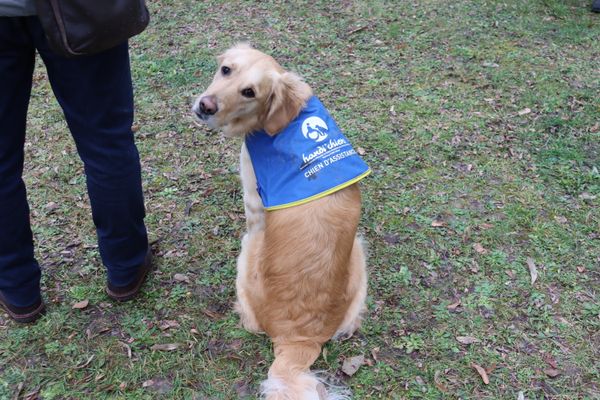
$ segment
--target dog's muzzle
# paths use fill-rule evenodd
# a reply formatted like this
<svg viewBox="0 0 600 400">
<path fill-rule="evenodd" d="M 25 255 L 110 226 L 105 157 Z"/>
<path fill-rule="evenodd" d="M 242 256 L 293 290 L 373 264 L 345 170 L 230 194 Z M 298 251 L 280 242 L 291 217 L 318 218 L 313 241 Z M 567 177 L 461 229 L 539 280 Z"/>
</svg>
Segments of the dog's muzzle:
<svg viewBox="0 0 600 400">
<path fill-rule="evenodd" d="M 218 107 L 216 99 L 214 96 L 203 96 L 197 101 L 192 110 L 195 114 L 200 120 L 206 120 L 213 115 L 218 111 Z"/>
</svg>

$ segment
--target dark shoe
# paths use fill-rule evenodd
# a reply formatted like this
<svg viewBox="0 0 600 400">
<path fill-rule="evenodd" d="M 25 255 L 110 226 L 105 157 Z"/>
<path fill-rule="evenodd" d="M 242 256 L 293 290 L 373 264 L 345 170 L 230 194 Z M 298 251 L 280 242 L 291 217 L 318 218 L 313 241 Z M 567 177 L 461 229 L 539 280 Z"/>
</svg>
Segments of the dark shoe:
<svg viewBox="0 0 600 400">
<path fill-rule="evenodd" d="M 592 9 L 591 9 L 593 12 L 600 13 L 600 0 L 594 0 L 592 4 Z"/>
<path fill-rule="evenodd" d="M 27 307 L 19 307 L 11 305 L 0 291 L 0 305 L 5 309 L 9 316 L 17 322 L 22 323 L 27 323 L 35 321 L 45 313 L 45 305 L 41 299 L 32 305 Z"/>
<path fill-rule="evenodd" d="M 135 280 L 127 286 L 117 287 L 108 282 L 107 281 L 106 294 L 112 299 L 118 301 L 127 301 L 135 298 L 138 294 L 142 285 L 144 282 L 146 277 L 152 268 L 152 254 L 150 248 L 142 265 L 139 270 Z"/>
</svg>

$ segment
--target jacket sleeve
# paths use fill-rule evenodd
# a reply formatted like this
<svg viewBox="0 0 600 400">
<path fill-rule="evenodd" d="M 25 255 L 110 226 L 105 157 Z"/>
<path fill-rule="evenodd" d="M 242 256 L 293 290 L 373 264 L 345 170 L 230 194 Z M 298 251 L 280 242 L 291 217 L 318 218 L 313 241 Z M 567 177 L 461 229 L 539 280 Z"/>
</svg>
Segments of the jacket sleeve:
<svg viewBox="0 0 600 400">
<path fill-rule="evenodd" d="M 11 17 L 28 16 L 35 15 L 36 13 L 34 0 L 0 0 L 0 17 Z"/>
</svg>

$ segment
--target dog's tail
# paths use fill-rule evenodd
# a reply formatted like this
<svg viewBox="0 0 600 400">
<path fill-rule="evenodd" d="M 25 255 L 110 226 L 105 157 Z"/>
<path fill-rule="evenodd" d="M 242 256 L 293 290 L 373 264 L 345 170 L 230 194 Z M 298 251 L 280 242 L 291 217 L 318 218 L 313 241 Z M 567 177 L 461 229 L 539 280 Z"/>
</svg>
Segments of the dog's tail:
<svg viewBox="0 0 600 400">
<path fill-rule="evenodd" d="M 269 400 L 345 400 L 350 399 L 349 395 L 343 390 L 333 387 L 326 388 L 323 380 L 310 371 L 310 367 L 319 356 L 322 346 L 316 342 L 304 341 L 291 344 L 274 344 L 275 359 L 268 372 L 268 379 L 261 383 L 261 393 L 264 399 Z"/>
</svg>

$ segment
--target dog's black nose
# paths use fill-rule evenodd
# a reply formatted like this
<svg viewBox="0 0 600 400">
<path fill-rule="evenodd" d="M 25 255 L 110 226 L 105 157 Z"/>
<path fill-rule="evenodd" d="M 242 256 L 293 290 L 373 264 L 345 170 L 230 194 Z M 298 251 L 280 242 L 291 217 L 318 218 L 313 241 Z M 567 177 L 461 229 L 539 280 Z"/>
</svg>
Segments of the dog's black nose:
<svg viewBox="0 0 600 400">
<path fill-rule="evenodd" d="M 216 100 L 214 96 L 206 96 L 202 98 L 201 98 L 199 103 L 199 107 L 200 111 L 202 114 L 213 115 L 218 111 L 218 108 Z"/>
</svg>

